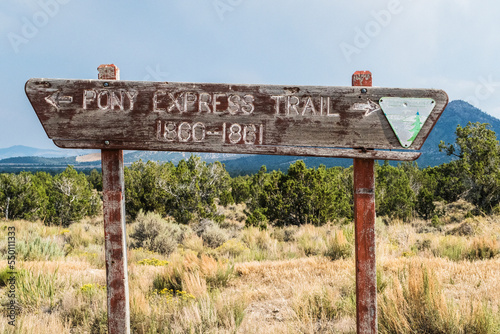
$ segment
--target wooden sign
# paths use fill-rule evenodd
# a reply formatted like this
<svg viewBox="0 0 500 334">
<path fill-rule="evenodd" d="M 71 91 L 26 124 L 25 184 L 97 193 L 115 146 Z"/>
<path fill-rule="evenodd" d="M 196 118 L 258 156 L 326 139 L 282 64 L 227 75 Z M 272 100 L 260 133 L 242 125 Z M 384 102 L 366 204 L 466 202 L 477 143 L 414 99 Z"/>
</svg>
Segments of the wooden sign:
<svg viewBox="0 0 500 334">
<path fill-rule="evenodd" d="M 420 155 L 419 150 L 448 102 L 448 96 L 444 91 L 432 89 L 409 89 L 366 87 L 343 87 L 248 85 L 91 80 L 31 79 L 26 84 L 26 93 L 47 134 L 58 147 L 67 148 L 122 149 L 232 153 L 299 155 L 404 160 L 414 160 Z M 425 103 L 425 119 L 419 110 Z M 386 104 L 389 114 L 383 111 Z M 398 114 L 399 104 L 402 117 Z M 398 126 L 408 127 L 401 130 Z"/>
</svg>

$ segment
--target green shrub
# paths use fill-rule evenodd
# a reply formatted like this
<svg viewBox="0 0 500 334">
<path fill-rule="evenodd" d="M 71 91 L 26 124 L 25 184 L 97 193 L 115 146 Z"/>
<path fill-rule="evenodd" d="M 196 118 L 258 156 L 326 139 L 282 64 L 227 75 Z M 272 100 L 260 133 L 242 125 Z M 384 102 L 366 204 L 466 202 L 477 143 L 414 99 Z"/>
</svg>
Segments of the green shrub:
<svg viewBox="0 0 500 334">
<path fill-rule="evenodd" d="M 298 238 L 298 242 L 299 248 L 301 248 L 306 256 L 313 256 L 321 254 L 325 254 L 327 247 L 326 243 L 324 238 L 320 236 L 312 234 L 303 234 Z"/>
<path fill-rule="evenodd" d="M 0 270 L 0 287 L 8 286 L 7 285 L 8 281 L 12 276 L 13 274 L 10 268 L 8 267 L 3 268 L 5 269 Z"/>
<path fill-rule="evenodd" d="M 415 203 L 415 208 L 417 212 L 422 218 L 426 220 L 433 215 L 436 209 L 434 202 L 434 193 L 431 192 L 431 190 L 425 187 L 422 187 L 419 192 L 417 196 L 416 205 Z"/>
<path fill-rule="evenodd" d="M 133 232 L 129 236 L 136 241 L 131 244 L 132 248 L 142 248 L 165 255 L 169 255 L 176 249 L 178 244 L 182 241 L 187 231 L 187 227 L 183 226 L 163 220 L 160 215 L 152 212 L 145 214 L 141 210 L 138 214 L 134 224 Z"/>
<path fill-rule="evenodd" d="M 216 248 L 220 246 L 225 243 L 228 239 L 229 237 L 226 231 L 222 229 L 216 225 L 212 227 L 207 229 L 201 236 L 204 242 L 208 247 L 212 248 Z"/>
<path fill-rule="evenodd" d="M 85 175 L 81 172 L 76 171 L 72 166 L 68 166 L 62 173 L 55 175 L 47 192 L 49 199 L 47 211 L 48 211 L 46 222 L 67 226 L 72 223 L 80 221 L 84 216 L 95 216 L 99 214 L 102 206 L 100 197 L 97 191 L 91 187 Z"/>
<path fill-rule="evenodd" d="M 227 255 L 232 257 L 236 257 L 243 254 L 244 253 L 249 251 L 249 249 L 242 241 L 235 239 L 230 239 L 217 248 L 216 251 L 220 254 L 227 254 Z"/>
<path fill-rule="evenodd" d="M 38 236 L 32 240 L 26 241 L 17 241 L 16 248 L 17 258 L 21 260 L 27 261 L 31 261 L 44 260 L 46 261 L 61 257 L 65 255 L 63 250 L 59 244 L 52 240 L 48 238 L 42 238 Z"/>
<path fill-rule="evenodd" d="M 375 168 L 377 184 L 375 190 L 377 214 L 381 216 L 387 216 L 407 221 L 412 218 L 415 210 L 416 195 L 412 187 L 413 179 L 413 175 L 418 173 L 418 168 L 414 165 L 408 163 L 400 165 L 397 167 L 391 166 L 386 160 L 383 165 L 376 165 Z"/>
<path fill-rule="evenodd" d="M 384 274 L 384 270 L 377 266 L 376 270 L 376 274 L 377 292 L 378 294 L 383 293 L 383 292 L 388 285 L 388 283 L 389 283 Z"/>
<path fill-rule="evenodd" d="M 219 196 L 220 204 L 223 206 L 227 206 L 231 204 L 234 204 L 234 200 L 231 191 L 228 189 L 226 189 L 222 191 Z"/>
<path fill-rule="evenodd" d="M 330 287 L 324 287 L 319 291 L 306 291 L 292 303 L 292 307 L 295 312 L 302 321 L 304 323 L 313 322 L 317 322 L 317 328 L 318 332 L 329 332 L 320 327 L 322 323 L 327 323 L 330 319 L 340 318 L 342 315 L 342 303 Z"/>
<path fill-rule="evenodd" d="M 104 245 L 104 231 L 101 226 L 94 226 L 89 224 L 75 223 L 71 224 L 69 230 L 63 230 L 61 234 L 64 236 L 65 246 L 68 251 L 78 250 L 79 249 L 86 248 L 90 245 L 95 244 Z"/>
<path fill-rule="evenodd" d="M 93 314 L 93 319 L 92 323 L 90 327 L 91 329 L 90 333 L 107 333 L 108 331 L 107 311 L 105 310 L 101 310 Z"/>
<path fill-rule="evenodd" d="M 267 229 L 268 225 L 268 220 L 266 216 L 264 215 L 263 210 L 262 208 L 257 208 L 251 213 L 247 215 L 247 218 L 245 222 L 245 226 L 247 227 L 254 226 L 252 227 L 257 227 L 261 229 Z"/>
<path fill-rule="evenodd" d="M 228 232 L 220 227 L 217 223 L 209 219 L 202 219 L 196 227 L 194 227 L 194 230 L 198 236 L 202 238 L 205 245 L 211 248 L 216 248 L 220 246 L 226 242 L 229 238 Z"/>
<path fill-rule="evenodd" d="M 431 245 L 432 243 L 430 239 L 425 239 L 423 240 L 417 240 L 413 248 L 412 249 L 414 252 L 419 251 L 423 251 L 431 249 Z"/>
<path fill-rule="evenodd" d="M 284 234 L 283 241 L 286 242 L 292 242 L 296 240 L 295 235 L 297 231 L 297 228 L 293 227 L 286 227 L 284 230 Z"/>
<path fill-rule="evenodd" d="M 446 235 L 468 236 L 470 236 L 474 235 L 475 231 L 474 225 L 470 223 L 472 222 L 465 220 L 461 225 L 446 232 Z"/>
<path fill-rule="evenodd" d="M 437 215 L 434 215 L 431 220 L 431 225 L 436 228 L 439 228 L 442 224 L 442 223 Z"/>
</svg>

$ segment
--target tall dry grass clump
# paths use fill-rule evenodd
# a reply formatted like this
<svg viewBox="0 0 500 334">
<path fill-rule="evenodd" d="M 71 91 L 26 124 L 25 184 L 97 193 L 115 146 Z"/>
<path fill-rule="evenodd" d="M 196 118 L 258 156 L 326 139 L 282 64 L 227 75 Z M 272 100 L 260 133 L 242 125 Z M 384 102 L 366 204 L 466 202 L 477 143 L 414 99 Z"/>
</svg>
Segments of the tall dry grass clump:
<svg viewBox="0 0 500 334">
<path fill-rule="evenodd" d="M 483 237 L 474 238 L 472 241 L 472 244 L 468 253 L 467 256 L 469 260 L 474 260 L 479 259 L 477 260 L 491 259 L 495 258 L 500 252 L 500 246 L 498 240 L 495 238 L 483 236 Z"/>
<path fill-rule="evenodd" d="M 411 264 L 394 276 L 392 283 L 378 298 L 379 318 L 379 333 L 427 333 L 431 334 L 460 333 L 497 333 L 500 329 L 500 325 L 493 314 L 494 312 L 488 304 L 473 300 L 466 303 L 460 304 L 451 299 L 447 299 L 441 284 L 435 273 L 423 264 Z"/>
<path fill-rule="evenodd" d="M 302 332 L 321 333 L 333 333 L 337 323 L 343 318 L 350 318 L 355 316 L 356 308 L 356 303 L 355 290 L 353 285 L 338 288 L 330 286 L 314 287 L 308 291 L 304 291 L 293 298 L 292 307 L 299 321 Z"/>
<path fill-rule="evenodd" d="M 250 251 L 237 258 L 240 261 L 252 261 L 275 260 L 280 259 L 282 255 L 281 251 L 282 249 L 278 240 L 272 237 L 272 229 L 264 230 L 254 227 L 248 227 L 243 230 L 240 238 L 243 243 Z"/>
<path fill-rule="evenodd" d="M 235 295 L 222 294 L 216 291 L 200 298 L 179 301 L 175 301 L 168 295 L 159 295 L 149 299 L 145 308 L 137 309 L 133 304 L 131 312 L 131 328 L 133 333 L 141 334 L 152 333 L 194 333 L 198 334 L 213 333 L 236 333 L 244 317 L 244 311 L 247 305 L 244 300 Z M 150 312 L 144 312 L 146 307 Z"/>
<path fill-rule="evenodd" d="M 7 334 L 18 334 L 22 333 L 39 334 L 53 333 L 62 334 L 71 334 L 75 332 L 71 325 L 71 322 L 60 318 L 49 313 L 43 313 L 41 314 L 23 314 L 18 316 L 15 327 L 6 322 L 0 321 L 0 333 Z"/>
<path fill-rule="evenodd" d="M 199 255 L 191 251 L 173 254 L 169 259 L 168 265 L 155 268 L 156 275 L 153 271 L 149 273 L 154 275 L 149 287 L 145 289 L 143 285 L 131 293 L 131 325 L 135 333 L 214 333 L 235 333 L 242 320 L 248 302 L 236 295 L 223 292 L 231 280 L 235 277 L 233 265 L 227 261 L 215 259 L 211 256 Z M 134 280 L 131 284 L 135 285 L 139 282 Z M 134 266 L 134 271 L 140 269 Z"/>
<path fill-rule="evenodd" d="M 16 298 L 21 311 L 26 313 L 43 311 L 50 313 L 57 307 L 62 293 L 69 282 L 66 282 L 57 275 L 57 270 L 52 273 L 36 273 L 26 270 L 21 270 L 16 273 Z"/>
<path fill-rule="evenodd" d="M 354 252 L 354 242 L 353 233 L 346 229 L 342 230 L 333 231 L 333 236 L 328 236 L 327 241 L 326 250 L 324 251 L 324 255 L 334 261 L 340 259 L 350 258 Z M 348 231 L 346 237 L 344 231 Z"/>
<path fill-rule="evenodd" d="M 174 294 L 184 291 L 194 296 L 199 297 L 206 295 L 211 290 L 224 288 L 234 276 L 234 265 L 225 260 L 217 260 L 210 256 L 202 255 L 199 258 L 194 252 L 189 252 L 183 256 L 180 255 L 176 257 L 155 277 L 152 287 L 153 291 L 161 291 L 165 289 L 172 290 Z"/>
<path fill-rule="evenodd" d="M 300 227 L 299 231 L 298 231 L 296 236 L 299 247 L 301 248 L 306 256 L 313 256 L 322 254 L 326 251 L 327 247 L 326 242 L 327 235 L 325 229 L 318 228 L 313 225 L 308 224 Z"/>
<path fill-rule="evenodd" d="M 104 229 L 102 224 L 79 223 L 75 223 L 70 225 L 67 229 L 61 231 L 60 234 L 64 237 L 66 252 L 69 253 L 73 251 L 81 251 L 91 245 L 104 245 Z"/>
</svg>

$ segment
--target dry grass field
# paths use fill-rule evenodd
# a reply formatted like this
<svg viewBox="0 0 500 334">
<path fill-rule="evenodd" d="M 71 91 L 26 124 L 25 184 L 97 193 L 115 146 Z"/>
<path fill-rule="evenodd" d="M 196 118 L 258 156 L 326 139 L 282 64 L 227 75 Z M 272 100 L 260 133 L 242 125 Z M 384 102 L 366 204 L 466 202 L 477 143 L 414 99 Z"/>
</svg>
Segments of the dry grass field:
<svg viewBox="0 0 500 334">
<path fill-rule="evenodd" d="M 130 248 L 128 257 L 130 289 L 131 325 L 134 333 L 355 333 L 355 285 L 352 223 L 333 224 L 317 227 L 310 225 L 262 230 L 244 227 L 243 206 L 226 207 L 226 221 L 215 228 L 199 233 L 201 226 L 187 227 L 169 255 L 151 251 L 151 243 L 144 242 L 143 248 Z M 439 224 L 422 221 L 405 223 L 377 217 L 377 274 L 379 329 L 380 333 L 500 333 L 500 217 L 464 217 L 449 215 Z M 3 255 L 0 265 L 0 295 L 3 308 L 0 324 L 0 333 L 106 333 L 106 282 L 105 278 L 102 219 L 88 220 L 70 225 L 67 229 L 23 221 L 0 221 L 0 251 Z M 7 226 L 16 226 L 16 301 L 20 310 L 13 328 L 6 317 L 7 289 Z M 138 227 L 137 222 L 127 226 L 129 235 Z M 134 239 L 130 236 L 129 245 L 134 246 Z"/>
</svg>

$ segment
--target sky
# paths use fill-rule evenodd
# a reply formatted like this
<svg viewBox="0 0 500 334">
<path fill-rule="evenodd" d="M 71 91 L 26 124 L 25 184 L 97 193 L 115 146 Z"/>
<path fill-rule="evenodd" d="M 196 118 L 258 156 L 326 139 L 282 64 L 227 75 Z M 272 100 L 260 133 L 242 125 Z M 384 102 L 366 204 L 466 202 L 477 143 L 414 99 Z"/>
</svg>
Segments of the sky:
<svg viewBox="0 0 500 334">
<path fill-rule="evenodd" d="M 44 131 L 24 92 L 24 85 L 29 78 L 97 79 L 97 67 L 101 64 L 115 64 L 120 68 L 121 80 L 299 85 L 350 86 L 352 74 L 359 69 L 372 71 L 374 87 L 435 88 L 446 90 L 451 100 L 461 99 L 500 119 L 500 2 L 491 0 L 478 1 L 460 0 L 375 0 L 342 1 L 322 0 L 208 0 L 146 1 L 50 0 L 0 0 L 0 148 L 21 145 L 43 148 L 56 148 Z"/>
</svg>

